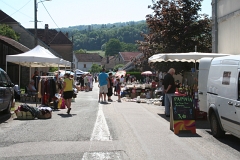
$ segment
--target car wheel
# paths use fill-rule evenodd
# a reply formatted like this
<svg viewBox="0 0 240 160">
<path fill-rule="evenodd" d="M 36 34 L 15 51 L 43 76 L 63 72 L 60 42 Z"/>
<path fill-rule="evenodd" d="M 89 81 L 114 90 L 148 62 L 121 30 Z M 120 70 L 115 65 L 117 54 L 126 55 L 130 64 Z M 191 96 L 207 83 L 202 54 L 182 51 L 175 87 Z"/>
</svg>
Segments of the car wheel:
<svg viewBox="0 0 240 160">
<path fill-rule="evenodd" d="M 12 105 L 12 101 L 13 100 L 9 101 L 8 107 L 4 110 L 3 111 L 4 114 L 9 114 L 11 110 Z"/>
<path fill-rule="evenodd" d="M 222 130 L 220 126 L 219 122 L 215 113 L 212 113 L 210 117 L 210 123 L 212 135 L 217 138 L 220 138 L 224 136 L 225 135 L 225 131 Z"/>
</svg>

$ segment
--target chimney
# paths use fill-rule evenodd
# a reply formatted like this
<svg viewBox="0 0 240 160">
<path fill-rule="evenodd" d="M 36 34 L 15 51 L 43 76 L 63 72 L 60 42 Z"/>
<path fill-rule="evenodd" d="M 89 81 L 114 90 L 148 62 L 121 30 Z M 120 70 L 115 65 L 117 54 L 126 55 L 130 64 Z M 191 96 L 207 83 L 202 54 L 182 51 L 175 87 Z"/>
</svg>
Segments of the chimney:
<svg viewBox="0 0 240 160">
<path fill-rule="evenodd" d="M 45 42 L 48 46 L 48 24 L 45 24 L 44 37 Z"/>
<path fill-rule="evenodd" d="M 65 33 L 67 34 L 65 34 L 68 39 L 68 32 Z"/>
<path fill-rule="evenodd" d="M 107 56 L 107 65 L 109 62 L 109 56 Z"/>
</svg>

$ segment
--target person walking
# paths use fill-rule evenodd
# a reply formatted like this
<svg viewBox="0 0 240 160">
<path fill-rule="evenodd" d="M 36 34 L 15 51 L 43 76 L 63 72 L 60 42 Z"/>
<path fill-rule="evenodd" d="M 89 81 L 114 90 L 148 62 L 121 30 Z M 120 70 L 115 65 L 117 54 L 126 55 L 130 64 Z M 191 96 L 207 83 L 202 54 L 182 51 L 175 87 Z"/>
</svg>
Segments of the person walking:
<svg viewBox="0 0 240 160">
<path fill-rule="evenodd" d="M 105 70 L 103 67 L 102 71 L 98 76 L 99 83 L 100 89 L 101 98 L 103 93 L 104 102 L 103 100 L 103 103 L 107 104 L 106 97 L 107 92 L 108 94 L 108 76 L 105 72 Z"/>
<path fill-rule="evenodd" d="M 67 113 L 70 114 L 71 108 L 71 102 L 73 95 L 73 80 L 74 79 L 70 78 L 70 74 L 68 73 L 66 73 L 65 76 L 63 84 L 63 88 L 61 93 L 63 94 L 63 97 L 65 101 L 65 104 L 67 107 L 68 108 Z"/>
<path fill-rule="evenodd" d="M 175 92 L 175 81 L 173 75 L 175 74 L 175 70 L 174 68 L 170 68 L 168 72 L 164 77 L 163 83 L 164 87 L 165 99 L 164 101 L 165 105 L 165 113 L 166 117 L 170 117 L 170 108 L 172 105 L 172 96 L 174 96 Z"/>
<path fill-rule="evenodd" d="M 120 93 L 121 89 L 120 80 L 118 77 L 116 80 L 116 90 L 118 98 L 118 102 L 121 102 L 121 97 Z"/>
<path fill-rule="evenodd" d="M 113 87 L 113 82 L 112 73 L 109 73 L 108 78 L 108 85 L 109 83 L 108 87 L 108 91 L 107 95 L 108 97 L 108 101 L 110 102 L 114 101 L 111 99 L 111 97 L 113 93 L 112 89 Z"/>
<path fill-rule="evenodd" d="M 84 75 L 84 79 L 85 91 L 88 92 L 89 91 L 89 87 L 88 74 L 86 74 Z"/>
</svg>

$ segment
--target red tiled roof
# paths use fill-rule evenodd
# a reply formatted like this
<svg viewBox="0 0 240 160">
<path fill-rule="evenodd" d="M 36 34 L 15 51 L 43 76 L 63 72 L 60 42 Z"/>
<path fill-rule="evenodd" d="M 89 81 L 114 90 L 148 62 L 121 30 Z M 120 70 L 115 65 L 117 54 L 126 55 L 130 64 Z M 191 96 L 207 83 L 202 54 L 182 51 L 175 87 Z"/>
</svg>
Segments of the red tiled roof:
<svg viewBox="0 0 240 160">
<path fill-rule="evenodd" d="M 30 50 L 30 49 L 18 42 L 10 38 L 0 35 L 0 40 L 3 41 L 16 48 L 22 52 L 26 52 Z"/>
<path fill-rule="evenodd" d="M 0 11 L 0 23 L 19 23 L 11 17 L 1 10 Z"/>
<path fill-rule="evenodd" d="M 130 61 L 134 58 L 140 54 L 142 53 L 139 52 L 119 52 L 120 55 L 125 62 L 129 62 Z"/>
<path fill-rule="evenodd" d="M 97 53 L 79 53 L 75 54 L 75 55 L 79 62 L 101 62 L 102 61 L 102 57 Z"/>
</svg>

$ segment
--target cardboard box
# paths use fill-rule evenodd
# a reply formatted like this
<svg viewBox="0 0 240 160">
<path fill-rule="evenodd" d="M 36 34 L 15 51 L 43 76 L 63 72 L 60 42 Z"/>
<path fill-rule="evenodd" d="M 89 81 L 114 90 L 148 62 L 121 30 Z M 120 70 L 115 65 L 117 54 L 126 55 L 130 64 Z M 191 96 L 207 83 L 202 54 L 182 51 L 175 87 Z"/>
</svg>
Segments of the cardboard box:
<svg viewBox="0 0 240 160">
<path fill-rule="evenodd" d="M 52 112 L 47 112 L 43 114 L 42 114 L 41 110 L 40 113 L 37 118 L 42 119 L 50 119 L 52 116 Z"/>
<path fill-rule="evenodd" d="M 18 119 L 27 120 L 31 120 L 36 118 L 34 117 L 33 116 L 28 110 L 27 112 L 21 111 L 17 111 L 15 112 Z"/>
</svg>

